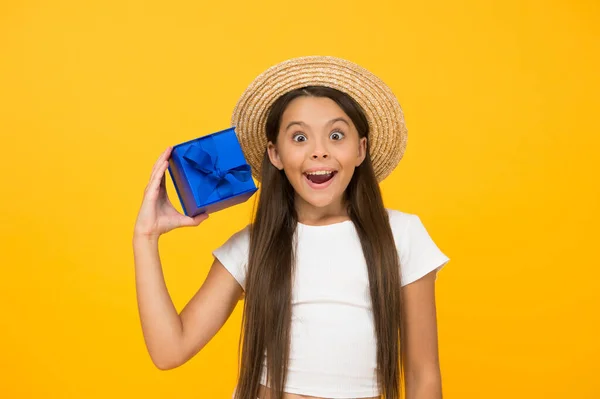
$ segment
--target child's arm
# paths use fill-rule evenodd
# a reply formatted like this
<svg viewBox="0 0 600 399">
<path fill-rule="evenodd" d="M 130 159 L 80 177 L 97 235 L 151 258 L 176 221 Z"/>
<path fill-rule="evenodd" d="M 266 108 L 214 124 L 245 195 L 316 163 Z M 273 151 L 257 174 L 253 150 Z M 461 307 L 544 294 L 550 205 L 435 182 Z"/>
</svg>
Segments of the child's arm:
<svg viewBox="0 0 600 399">
<path fill-rule="evenodd" d="M 429 398 L 442 399 L 442 386 L 439 354 L 435 291 L 436 272 L 432 271 L 421 278 L 407 285 L 402 288 L 402 298 L 404 319 L 402 328 L 405 329 L 406 339 L 405 362 L 404 366 L 406 379 L 406 399 Z"/>
<path fill-rule="evenodd" d="M 136 236 L 133 243 L 134 249 L 137 298 L 140 317 L 145 342 L 153 363 L 161 370 L 176 368 L 186 362 L 201 350 L 219 330 L 230 316 L 242 294 L 243 290 L 239 284 L 216 258 L 206 279 L 198 291 L 181 312 L 178 314 L 169 295 L 164 278 L 158 250 L 158 239 Z"/>
<path fill-rule="evenodd" d="M 137 298 L 140 318 L 145 342 L 152 360 L 159 369 L 169 369 L 181 365 L 204 347 L 225 322 L 233 310 L 242 293 L 242 287 L 220 262 L 215 260 L 205 281 L 197 293 L 179 315 L 176 310 L 170 297 L 164 280 L 158 247 L 159 237 L 175 228 L 197 226 L 209 216 L 204 213 L 193 218 L 181 214 L 174 208 L 167 196 L 165 184 L 165 173 L 172 148 L 168 147 L 159 157 L 153 168 L 149 182 L 144 192 L 144 196 L 134 229 L 133 244 Z"/>
</svg>

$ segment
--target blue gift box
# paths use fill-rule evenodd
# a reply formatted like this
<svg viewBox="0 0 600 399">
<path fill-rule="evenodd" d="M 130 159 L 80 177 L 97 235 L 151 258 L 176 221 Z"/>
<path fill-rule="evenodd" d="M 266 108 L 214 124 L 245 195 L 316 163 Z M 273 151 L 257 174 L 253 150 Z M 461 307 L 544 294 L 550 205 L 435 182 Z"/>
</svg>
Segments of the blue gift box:
<svg viewBox="0 0 600 399">
<path fill-rule="evenodd" d="M 185 215 L 192 217 L 205 212 L 212 213 L 245 202 L 256 192 L 257 188 L 253 180 L 250 167 L 247 163 L 233 127 L 225 130 L 191 140 L 174 146 L 171 153 L 168 169 Z"/>
</svg>

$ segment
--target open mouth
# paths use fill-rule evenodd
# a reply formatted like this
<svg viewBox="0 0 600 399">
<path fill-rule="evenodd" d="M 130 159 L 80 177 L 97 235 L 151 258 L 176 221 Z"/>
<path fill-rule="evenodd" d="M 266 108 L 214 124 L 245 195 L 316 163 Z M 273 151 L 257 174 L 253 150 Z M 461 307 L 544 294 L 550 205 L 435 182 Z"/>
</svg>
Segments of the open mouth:
<svg viewBox="0 0 600 399">
<path fill-rule="evenodd" d="M 318 171 L 314 172 L 304 173 L 304 175 L 309 182 L 312 187 L 324 187 L 338 172 L 330 169 L 329 171 Z"/>
</svg>

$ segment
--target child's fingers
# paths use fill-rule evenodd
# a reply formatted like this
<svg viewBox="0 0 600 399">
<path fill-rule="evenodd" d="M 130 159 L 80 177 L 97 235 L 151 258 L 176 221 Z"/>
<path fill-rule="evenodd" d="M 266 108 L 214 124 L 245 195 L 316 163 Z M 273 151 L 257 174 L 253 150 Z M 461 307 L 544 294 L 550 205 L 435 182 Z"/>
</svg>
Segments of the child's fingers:
<svg viewBox="0 0 600 399">
<path fill-rule="evenodd" d="M 154 175 L 159 165 L 162 161 L 163 156 L 167 150 L 166 148 L 160 155 L 158 158 L 155 162 L 151 171 L 151 175 L 149 180 L 149 184 L 153 179 Z"/>
<path fill-rule="evenodd" d="M 149 187 L 152 183 L 154 180 L 158 169 L 160 164 L 162 163 L 162 154 L 154 165 L 147 185 Z"/>
<path fill-rule="evenodd" d="M 164 190 L 166 191 L 166 175 L 164 172 L 160 180 L 160 187 Z"/>
<path fill-rule="evenodd" d="M 209 213 L 204 213 L 193 217 L 189 217 L 183 216 L 182 222 L 182 226 L 192 227 L 193 226 L 197 226 L 209 217 Z"/>
<path fill-rule="evenodd" d="M 148 187 L 148 190 L 151 191 L 157 190 L 161 184 L 163 179 L 165 178 L 165 172 L 168 166 L 168 161 L 164 160 L 163 163 L 158 166 L 158 168 L 153 175 L 153 178 Z"/>
<path fill-rule="evenodd" d="M 194 221 L 199 224 L 200 223 L 207 219 L 209 216 L 209 214 L 208 213 L 204 213 L 199 215 L 198 214 L 195 218 L 194 216 Z"/>
<path fill-rule="evenodd" d="M 164 168 L 161 173 L 161 168 L 163 168 L 165 162 L 169 163 L 168 162 L 171 147 L 168 147 L 162 154 L 154 166 L 152 170 L 152 174 L 150 175 L 150 179 L 148 182 L 148 187 L 147 189 L 149 190 L 151 185 L 154 180 L 156 180 L 157 175 L 164 173 Z"/>
<path fill-rule="evenodd" d="M 162 165 L 164 161 L 168 159 L 170 155 L 171 147 L 167 147 L 159 157 L 157 161 L 155 163 L 152 170 L 150 180 L 149 178 L 149 183 L 153 181 L 155 177 L 155 175 L 158 170 Z"/>
</svg>

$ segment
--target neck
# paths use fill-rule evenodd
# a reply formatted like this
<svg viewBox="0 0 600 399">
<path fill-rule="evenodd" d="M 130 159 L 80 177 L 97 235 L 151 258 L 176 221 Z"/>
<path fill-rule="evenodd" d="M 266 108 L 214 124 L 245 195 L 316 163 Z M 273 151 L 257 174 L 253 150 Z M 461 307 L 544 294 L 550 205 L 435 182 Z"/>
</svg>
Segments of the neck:
<svg viewBox="0 0 600 399">
<path fill-rule="evenodd" d="M 296 194 L 295 202 L 295 206 L 299 222 L 308 225 L 325 225 L 348 220 L 348 215 L 345 202 L 340 197 L 340 199 L 322 207 L 315 206 L 305 201 Z"/>
</svg>

